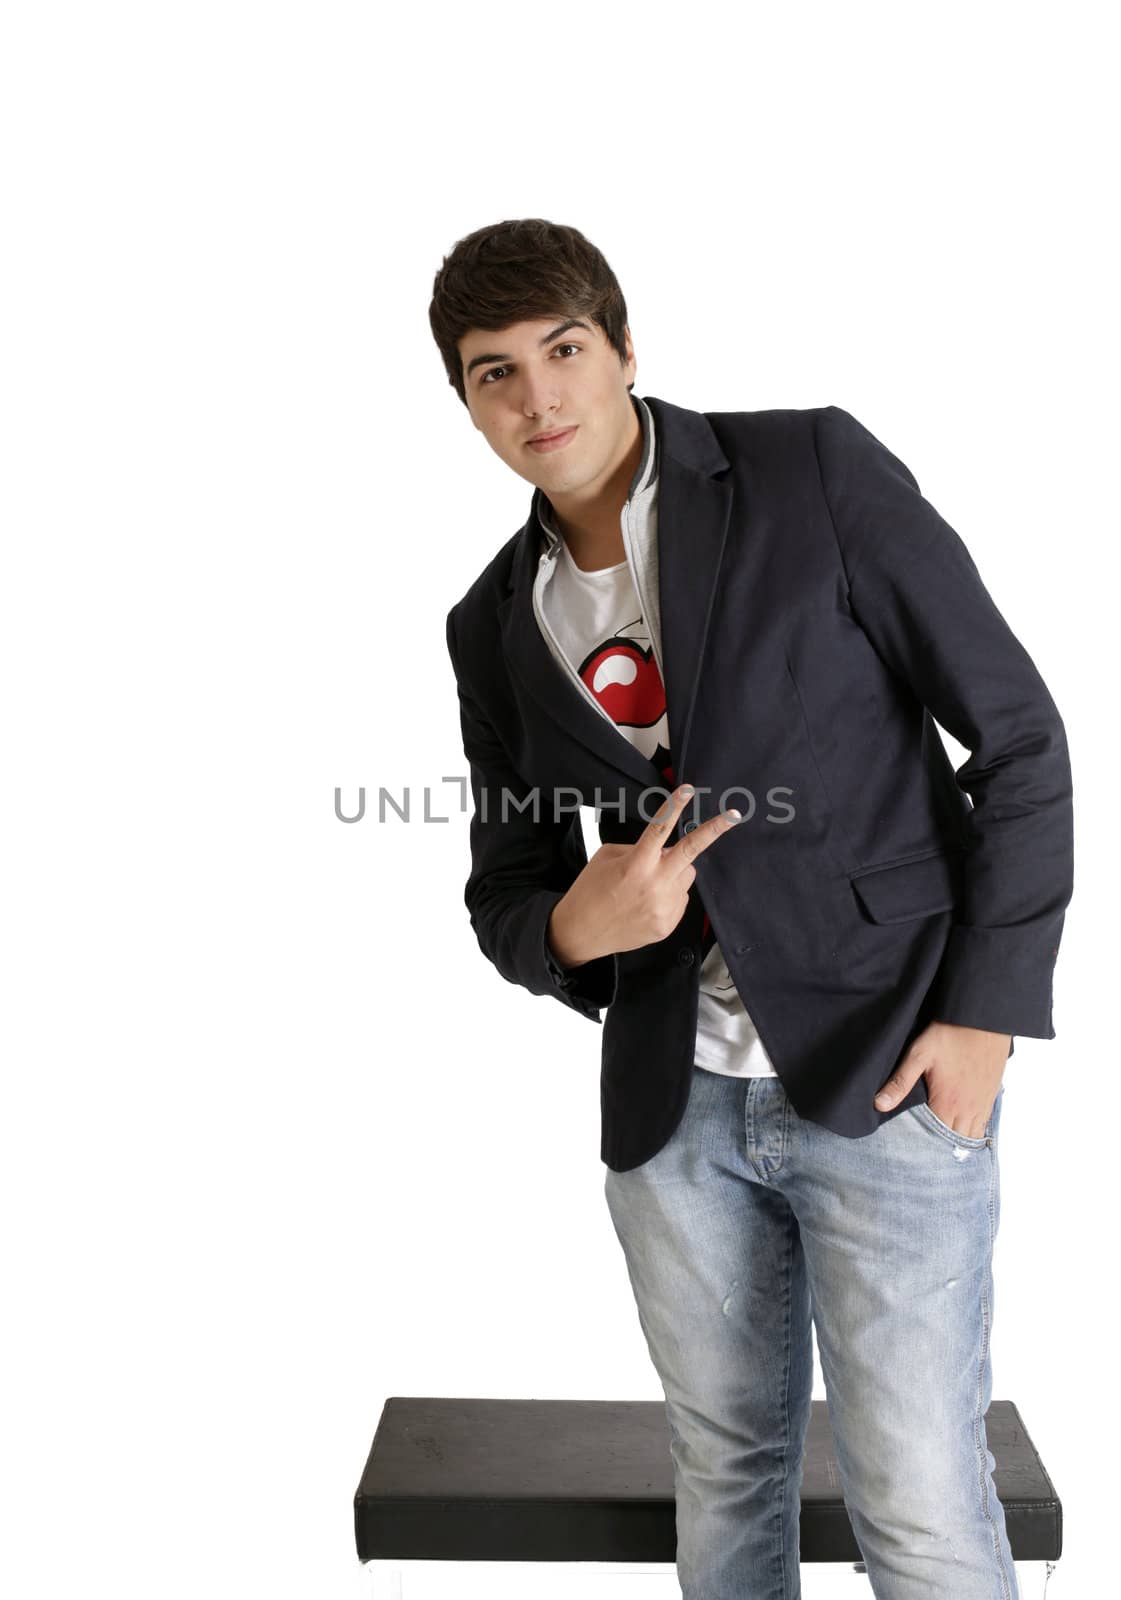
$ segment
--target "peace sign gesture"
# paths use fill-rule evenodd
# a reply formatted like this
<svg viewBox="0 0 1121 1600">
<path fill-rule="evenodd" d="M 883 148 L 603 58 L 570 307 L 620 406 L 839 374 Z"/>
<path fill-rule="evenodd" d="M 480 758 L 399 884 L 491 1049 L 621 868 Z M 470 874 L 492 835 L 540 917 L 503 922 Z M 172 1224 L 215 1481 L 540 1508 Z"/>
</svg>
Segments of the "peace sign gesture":
<svg viewBox="0 0 1121 1600">
<path fill-rule="evenodd" d="M 602 844 L 549 916 L 547 940 L 560 966 L 571 968 L 606 954 L 636 949 L 666 938 L 682 918 L 696 873 L 693 861 L 741 819 L 738 810 L 719 813 L 667 848 L 665 842 L 694 791 L 690 785 L 682 785 L 669 796 L 634 844 Z"/>
</svg>

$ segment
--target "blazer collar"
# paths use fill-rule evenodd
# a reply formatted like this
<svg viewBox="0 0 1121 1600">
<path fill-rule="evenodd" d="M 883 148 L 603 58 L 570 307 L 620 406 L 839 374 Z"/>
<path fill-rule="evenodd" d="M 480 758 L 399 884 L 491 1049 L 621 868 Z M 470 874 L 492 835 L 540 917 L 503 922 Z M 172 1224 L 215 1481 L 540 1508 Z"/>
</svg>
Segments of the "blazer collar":
<svg viewBox="0 0 1121 1600">
<path fill-rule="evenodd" d="M 721 476 L 730 465 L 706 415 L 647 395 L 657 434 L 658 492 L 657 531 L 662 647 L 671 755 L 676 782 L 684 781 L 688 746 L 715 585 L 726 538 L 732 495 L 730 480 Z M 539 490 L 535 490 L 529 515 L 517 538 L 507 590 L 497 607 L 503 649 L 510 668 L 547 715 L 610 767 L 643 787 L 665 783 L 657 769 L 589 704 L 554 659 L 534 615 L 532 595 L 544 535 L 537 514 Z"/>
</svg>

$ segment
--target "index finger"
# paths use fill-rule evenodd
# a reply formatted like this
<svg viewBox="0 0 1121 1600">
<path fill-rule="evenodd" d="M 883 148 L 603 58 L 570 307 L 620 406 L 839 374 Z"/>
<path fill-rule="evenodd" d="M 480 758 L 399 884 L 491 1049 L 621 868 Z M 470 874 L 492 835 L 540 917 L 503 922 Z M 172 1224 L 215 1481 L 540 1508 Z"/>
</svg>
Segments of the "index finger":
<svg viewBox="0 0 1121 1600">
<path fill-rule="evenodd" d="M 678 872 L 691 865 L 695 858 L 725 833 L 742 820 L 739 812 L 733 809 L 715 815 L 677 841 L 662 853 L 673 871 Z"/>
</svg>

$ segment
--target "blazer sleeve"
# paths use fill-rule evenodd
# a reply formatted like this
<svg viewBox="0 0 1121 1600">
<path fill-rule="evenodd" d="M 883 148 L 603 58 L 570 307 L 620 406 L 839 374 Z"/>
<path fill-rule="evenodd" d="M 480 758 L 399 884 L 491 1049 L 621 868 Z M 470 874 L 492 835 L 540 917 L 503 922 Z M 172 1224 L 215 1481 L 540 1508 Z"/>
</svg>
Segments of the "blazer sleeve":
<svg viewBox="0 0 1121 1600">
<path fill-rule="evenodd" d="M 463 748 L 469 767 L 474 809 L 469 828 L 471 867 L 463 898 L 481 950 L 507 981 L 523 986 L 532 993 L 550 995 L 596 1023 L 614 996 L 617 975 L 615 955 L 603 955 L 567 971 L 558 964 L 547 942 L 548 915 L 588 862 L 578 810 L 554 817 L 552 794 L 531 790 L 516 771 L 486 715 L 464 679 L 457 646 L 453 607 L 447 618 L 447 646 L 457 680 Z"/>
<path fill-rule="evenodd" d="M 848 581 L 850 608 L 886 665 L 910 684 L 919 700 L 970 754 L 954 776 L 968 797 L 962 898 L 931 993 L 930 1018 L 1014 1035 L 1053 1039 L 1052 986 L 1065 912 L 1073 891 L 1072 776 L 1064 724 L 1039 672 L 995 605 L 963 541 L 923 496 L 911 471 L 864 426 L 840 407 L 828 406 L 815 413 L 815 438 L 822 483 Z"/>
</svg>

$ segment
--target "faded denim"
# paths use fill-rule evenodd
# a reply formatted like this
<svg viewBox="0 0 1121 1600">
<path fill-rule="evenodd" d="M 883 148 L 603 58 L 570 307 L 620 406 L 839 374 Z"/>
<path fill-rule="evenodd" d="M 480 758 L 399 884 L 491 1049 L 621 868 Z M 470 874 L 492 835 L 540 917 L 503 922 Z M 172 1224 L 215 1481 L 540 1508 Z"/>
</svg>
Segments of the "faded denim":
<svg viewBox="0 0 1121 1600">
<path fill-rule="evenodd" d="M 983 1420 L 991 1399 L 992 1253 L 999 1222 L 998 1132 L 1003 1084 L 982 1139 L 954 1134 L 923 1102 L 888 1118 L 868 1137 L 848 1138 L 797 1115 L 778 1077 L 734 1078 L 696 1068 L 682 1123 L 652 1159 L 626 1172 L 606 1171 L 605 1195 L 627 1266 L 649 1352 L 665 1394 L 675 1482 L 678 1575 L 684 1600 L 799 1600 L 799 1487 L 813 1376 L 811 1321 L 816 1334 L 846 1506 L 876 1600 L 1020 1600 Z"/>
</svg>

